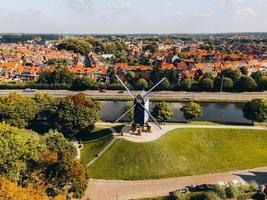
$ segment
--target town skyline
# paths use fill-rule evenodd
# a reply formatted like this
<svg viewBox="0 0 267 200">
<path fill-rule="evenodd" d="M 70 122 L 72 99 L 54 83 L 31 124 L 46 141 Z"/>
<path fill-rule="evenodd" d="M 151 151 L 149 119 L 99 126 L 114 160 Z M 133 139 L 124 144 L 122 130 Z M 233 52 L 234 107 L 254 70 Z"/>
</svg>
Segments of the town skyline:
<svg viewBox="0 0 267 200">
<path fill-rule="evenodd" d="M 21 2 L 15 2 L 15 0 L 11 0 L 2 4 L 0 15 L 2 19 L 0 23 L 1 29 L 1 33 L 41 33 L 92 34 L 151 34 L 194 33 L 228 33 L 251 32 L 267 32 L 267 16 L 266 12 L 267 4 L 267 0 L 259 0 L 255 1 L 247 0 L 218 0 L 212 1 L 208 0 L 202 1 L 191 0 L 184 2 L 178 2 L 173 0 L 161 1 L 157 0 L 153 1 L 149 0 L 144 2 L 139 0 L 135 1 L 131 0 L 124 1 L 118 0 L 104 1 L 86 0 L 57 0 L 55 1 L 49 0 L 45 2 L 39 1 L 28 0 Z"/>
</svg>

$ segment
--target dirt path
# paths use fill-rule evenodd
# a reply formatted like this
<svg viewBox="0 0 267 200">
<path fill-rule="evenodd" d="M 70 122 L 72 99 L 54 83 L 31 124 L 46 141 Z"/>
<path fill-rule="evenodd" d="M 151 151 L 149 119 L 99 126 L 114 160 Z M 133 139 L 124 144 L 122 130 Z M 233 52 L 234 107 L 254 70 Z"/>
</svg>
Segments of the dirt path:
<svg viewBox="0 0 267 200">
<path fill-rule="evenodd" d="M 168 193 L 177 189 L 182 188 L 188 185 L 195 184 L 214 184 L 222 181 L 225 182 L 229 182 L 235 179 L 243 180 L 248 181 L 255 181 L 262 184 L 267 182 L 267 167 L 260 168 L 247 170 L 236 171 L 221 173 L 202 175 L 187 177 L 183 177 L 167 179 L 156 180 L 140 181 L 121 181 L 99 180 L 90 180 L 88 186 L 86 193 L 83 199 L 86 200 L 89 198 L 91 200 L 128 200 L 134 198 L 152 197 L 168 195 Z"/>
</svg>

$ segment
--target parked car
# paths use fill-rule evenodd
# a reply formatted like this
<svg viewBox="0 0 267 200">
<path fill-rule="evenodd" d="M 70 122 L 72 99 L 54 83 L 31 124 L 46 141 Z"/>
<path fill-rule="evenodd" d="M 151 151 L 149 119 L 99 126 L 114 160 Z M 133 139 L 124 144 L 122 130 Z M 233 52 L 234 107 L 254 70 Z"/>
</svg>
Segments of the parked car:
<svg viewBox="0 0 267 200">
<path fill-rule="evenodd" d="M 214 189 L 214 185 L 208 184 L 203 184 L 201 185 L 197 185 L 195 188 L 196 192 L 208 191 L 212 191 Z"/>
</svg>

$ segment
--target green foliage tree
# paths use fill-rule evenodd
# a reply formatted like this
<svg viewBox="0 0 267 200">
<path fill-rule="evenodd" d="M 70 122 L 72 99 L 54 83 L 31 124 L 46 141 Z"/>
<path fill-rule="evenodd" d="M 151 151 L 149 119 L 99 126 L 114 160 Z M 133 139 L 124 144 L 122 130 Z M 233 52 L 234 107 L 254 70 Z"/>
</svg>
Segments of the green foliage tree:
<svg viewBox="0 0 267 200">
<path fill-rule="evenodd" d="M 81 77 L 83 78 L 77 77 L 74 81 L 71 87 L 72 90 L 81 91 L 87 90 L 90 89 L 98 89 L 98 85 L 95 79 L 88 77 Z"/>
<path fill-rule="evenodd" d="M 243 114 L 246 119 L 251 120 L 252 120 L 252 123 L 254 123 L 254 121 L 259 122 L 264 122 L 267 118 L 267 102 L 262 99 L 254 99 L 251 101 L 246 103 L 243 107 Z"/>
<path fill-rule="evenodd" d="M 98 103 L 93 101 L 90 99 L 85 97 L 85 95 L 81 93 L 80 93 L 76 95 L 71 97 L 71 96 L 61 99 L 55 112 L 54 113 L 53 123 L 54 122 L 56 128 L 67 136 L 74 136 L 79 133 L 86 130 L 91 131 L 94 127 L 95 123 L 98 118 L 100 108 Z"/>
<path fill-rule="evenodd" d="M 209 78 L 209 79 L 213 79 L 213 74 L 210 72 L 206 72 L 205 74 L 204 72 L 202 79 Z"/>
<path fill-rule="evenodd" d="M 136 86 L 136 88 L 140 90 L 144 90 L 148 88 L 148 82 L 145 80 L 147 79 L 141 78 L 137 81 Z"/>
<path fill-rule="evenodd" d="M 214 85 L 214 81 L 212 79 L 208 78 L 205 78 L 201 80 L 200 81 L 199 83 L 202 90 L 209 91 L 213 89 Z"/>
<path fill-rule="evenodd" d="M 255 80 L 251 77 L 242 77 L 238 80 L 237 84 L 238 90 L 241 91 L 253 91 L 257 88 L 257 84 Z"/>
<path fill-rule="evenodd" d="M 253 72 L 251 75 L 252 78 L 257 81 L 259 79 L 263 76 L 264 76 L 264 73 L 260 71 L 255 71 L 257 72 Z"/>
<path fill-rule="evenodd" d="M 263 91 L 267 90 L 267 76 L 263 76 L 259 78 L 257 82 L 258 84 L 258 86 L 260 90 L 265 90 Z"/>
<path fill-rule="evenodd" d="M 165 121 L 170 120 L 173 115 L 173 111 L 172 111 L 169 103 L 163 102 L 159 102 L 161 103 L 157 103 L 153 109 L 152 114 L 154 117 L 163 121 Z"/>
<path fill-rule="evenodd" d="M 181 109 L 181 111 L 182 111 L 185 118 L 186 119 L 190 121 L 194 119 L 196 119 L 202 116 L 203 112 L 202 108 L 199 104 L 192 102 L 189 103 L 184 105 Z"/>
<path fill-rule="evenodd" d="M 6 177 L 14 182 L 20 181 L 27 171 L 30 165 L 34 164 L 39 158 L 40 154 L 44 147 L 39 140 L 39 136 L 33 132 L 27 130 L 15 128 L 5 124 L 0 124 L 0 175 Z"/>
<path fill-rule="evenodd" d="M 223 78 L 224 77 L 231 78 L 233 81 L 234 82 L 238 81 L 241 76 L 239 72 L 230 68 L 228 69 L 226 69 L 222 71 Z"/>
<path fill-rule="evenodd" d="M 229 78 L 225 77 L 224 79 L 223 77 L 223 91 L 231 91 L 234 85 L 234 84 L 231 78 Z"/>
<path fill-rule="evenodd" d="M 133 84 L 134 79 L 136 78 L 136 74 L 133 72 L 131 71 L 126 74 L 126 78 L 129 83 Z"/>
<path fill-rule="evenodd" d="M 58 49 L 60 50 L 65 49 L 63 50 L 74 51 L 76 53 L 81 53 L 79 54 L 85 55 L 89 54 L 91 51 L 91 44 L 84 39 L 82 38 L 67 38 L 62 40 L 61 40 L 57 46 Z"/>
<path fill-rule="evenodd" d="M 1 98 L 0 101 L 0 120 L 1 122 L 5 122 L 11 125 L 18 127 L 27 127 L 30 123 L 35 117 L 39 110 L 35 101 L 28 97 L 22 96 L 15 93 L 13 93 L 5 97 Z"/>
<path fill-rule="evenodd" d="M 125 106 L 123 108 L 123 112 L 125 112 L 132 108 L 134 105 L 133 101 L 129 101 L 127 102 L 126 102 Z M 129 119 L 128 120 L 132 121 L 134 117 L 134 110 L 134 109 L 130 111 L 132 112 L 130 112 L 125 116 Z"/>
<path fill-rule="evenodd" d="M 159 49 L 158 43 L 156 41 L 152 41 L 154 42 L 151 42 L 144 46 L 143 50 L 152 52 L 153 53 L 157 52 Z"/>
<path fill-rule="evenodd" d="M 54 70 L 56 71 L 50 72 L 46 71 L 41 73 L 37 81 L 38 84 L 60 84 L 71 85 L 73 82 L 75 78 L 75 75 L 71 73 L 65 68 L 64 68 L 59 67 Z"/>
<path fill-rule="evenodd" d="M 186 90 L 186 91 L 191 89 L 192 87 L 192 80 L 189 78 L 184 78 L 186 79 L 182 79 L 180 85 L 180 86 L 182 90 Z"/>
</svg>

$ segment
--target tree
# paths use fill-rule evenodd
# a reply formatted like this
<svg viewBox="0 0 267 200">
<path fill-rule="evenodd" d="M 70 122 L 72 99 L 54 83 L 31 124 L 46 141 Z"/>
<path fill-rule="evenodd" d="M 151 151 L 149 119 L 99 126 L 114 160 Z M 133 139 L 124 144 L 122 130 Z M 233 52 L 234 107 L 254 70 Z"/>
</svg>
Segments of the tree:
<svg viewBox="0 0 267 200">
<path fill-rule="evenodd" d="M 267 76 L 263 76 L 259 78 L 257 82 L 258 82 L 258 86 L 260 90 L 265 90 L 263 91 L 267 90 Z"/>
<path fill-rule="evenodd" d="M 257 81 L 259 79 L 263 76 L 264 76 L 264 73 L 260 71 L 257 71 L 253 73 L 252 72 L 251 76 L 253 79 Z"/>
<path fill-rule="evenodd" d="M 229 91 L 233 88 L 234 84 L 231 78 L 230 78 L 224 77 L 226 78 L 223 78 L 222 82 L 223 80 L 223 91 Z"/>
<path fill-rule="evenodd" d="M 135 78 L 136 78 L 136 74 L 133 72 L 131 71 L 127 73 L 126 76 L 127 81 L 132 84 Z"/>
<path fill-rule="evenodd" d="M 61 40 L 57 46 L 58 49 L 60 50 L 64 49 L 70 51 L 74 51 L 76 53 L 80 53 L 82 55 L 88 55 L 91 51 L 91 44 L 82 38 L 69 38 Z"/>
<path fill-rule="evenodd" d="M 251 101 L 246 103 L 243 107 L 243 114 L 246 119 L 251 120 L 253 125 L 254 121 L 259 122 L 264 122 L 267 118 L 267 102 L 262 99 L 254 99 Z"/>
<path fill-rule="evenodd" d="M 222 73 L 223 77 L 231 78 L 233 81 L 234 82 L 238 81 L 241 75 L 240 74 L 237 70 L 234 70 L 230 68 L 223 70 Z"/>
<path fill-rule="evenodd" d="M 192 80 L 189 78 L 185 78 L 184 80 L 183 78 L 180 84 L 181 89 L 184 90 L 190 90 L 192 87 Z"/>
<path fill-rule="evenodd" d="M 71 73 L 65 68 L 57 67 L 53 72 L 49 72 L 45 71 L 41 73 L 37 81 L 38 84 L 60 84 L 71 85 L 73 82 L 75 78 L 75 75 Z"/>
<path fill-rule="evenodd" d="M 126 103 L 123 109 L 123 112 L 125 112 L 132 108 L 134 106 L 133 101 L 130 101 L 126 102 Z M 125 116 L 131 121 L 132 121 L 134 117 L 134 109 L 132 109 L 131 112 L 130 112 Z"/>
<path fill-rule="evenodd" d="M 0 118 L 1 122 L 5 122 L 11 125 L 18 127 L 27 127 L 30 123 L 35 117 L 39 110 L 36 103 L 31 98 L 19 95 L 15 93 L 13 93 L 6 97 L 3 97 L 0 101 Z"/>
<path fill-rule="evenodd" d="M 32 184 L 30 184 L 26 187 L 21 187 L 15 183 L 14 183 L 3 177 L 0 177 L 0 199 L 2 200 L 6 200 L 10 199 L 15 200 L 27 200 L 31 199 L 42 200 L 64 200 L 67 198 L 63 195 L 59 195 L 56 197 L 51 197 L 47 196 L 46 192 L 46 188 L 43 186 L 36 185 Z"/>
<path fill-rule="evenodd" d="M 202 90 L 206 90 L 209 91 L 213 89 L 214 85 L 214 81 L 213 80 L 209 78 L 204 78 L 206 79 L 202 79 L 199 84 L 200 84 L 200 86 Z"/>
<path fill-rule="evenodd" d="M 251 77 L 242 77 L 238 80 L 237 85 L 238 89 L 241 91 L 253 91 L 257 88 L 257 84 L 255 80 Z"/>
<path fill-rule="evenodd" d="M 241 75 L 247 76 L 248 74 L 248 69 L 244 66 L 243 66 L 240 68 L 240 72 L 243 74 Z"/>
<path fill-rule="evenodd" d="M 81 198 L 84 191 L 85 191 L 87 184 L 87 176 L 86 171 L 80 163 L 76 159 L 77 151 L 74 145 L 65 139 L 63 135 L 56 132 L 50 132 L 44 136 L 43 140 L 46 146 L 46 150 L 43 153 L 38 163 L 38 168 L 42 170 L 43 177 L 46 183 L 49 183 L 50 187 L 50 193 L 52 194 L 59 190 L 60 191 L 65 189 L 69 189 L 69 192 L 74 192 L 76 198 Z M 64 176 L 61 175 L 64 174 Z"/>
<path fill-rule="evenodd" d="M 81 91 L 87 90 L 90 89 L 98 89 L 98 86 L 96 80 L 92 78 L 88 77 L 83 77 L 81 78 L 79 77 L 75 79 L 71 87 L 72 90 Z"/>
<path fill-rule="evenodd" d="M 39 140 L 39 136 L 35 133 L 31 131 L 20 129 L 4 124 L 0 124 L 0 139 L 1 137 L 0 144 L 0 176 L 4 176 L 13 182 L 17 182 L 21 180 L 23 176 L 27 173 L 29 167 L 35 163 L 39 158 L 40 154 L 44 147 Z"/>
<path fill-rule="evenodd" d="M 148 81 L 147 83 L 146 79 L 142 78 L 140 78 L 136 84 L 136 88 L 140 90 L 144 90 L 148 88 Z"/>
<path fill-rule="evenodd" d="M 154 117 L 163 121 L 165 121 L 170 120 L 173 115 L 173 113 L 170 107 L 170 104 L 165 102 L 159 102 L 161 103 L 157 103 L 153 109 L 152 114 Z"/>
<path fill-rule="evenodd" d="M 152 41 L 154 42 L 151 42 L 144 46 L 143 50 L 147 51 L 151 51 L 149 52 L 154 53 L 158 51 L 159 50 L 159 46 L 157 42 L 156 41 Z"/>
<path fill-rule="evenodd" d="M 206 72 L 205 74 L 204 72 L 202 79 L 209 78 L 209 79 L 213 79 L 213 74 L 210 72 Z"/>
<path fill-rule="evenodd" d="M 100 108 L 98 103 L 93 101 L 89 98 L 85 98 L 84 94 L 81 93 L 74 96 L 69 96 L 65 98 L 61 99 L 54 114 L 54 118 L 53 118 L 55 125 L 56 128 L 67 136 L 74 136 L 79 133 L 86 130 L 89 131 L 93 129 L 96 121 L 98 118 Z"/>
<path fill-rule="evenodd" d="M 199 104 L 192 102 L 189 103 L 184 105 L 181 109 L 181 111 L 182 111 L 185 118 L 186 119 L 190 121 L 194 119 L 196 119 L 202 116 L 203 113 L 202 108 Z"/>
</svg>

